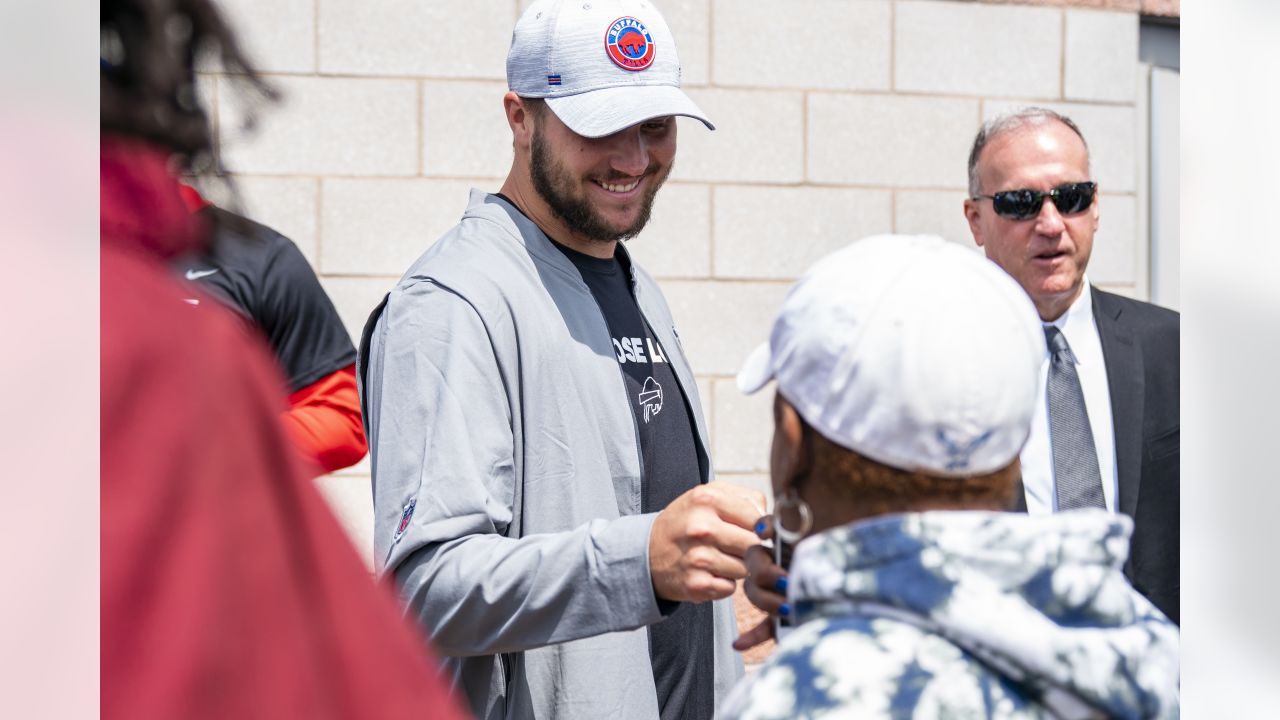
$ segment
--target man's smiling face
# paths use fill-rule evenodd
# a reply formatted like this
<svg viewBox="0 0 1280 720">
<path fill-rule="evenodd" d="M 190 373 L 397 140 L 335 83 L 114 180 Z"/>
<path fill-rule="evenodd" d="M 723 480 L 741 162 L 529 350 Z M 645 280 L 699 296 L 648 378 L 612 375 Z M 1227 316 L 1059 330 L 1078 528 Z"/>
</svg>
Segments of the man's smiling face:
<svg viewBox="0 0 1280 720">
<path fill-rule="evenodd" d="M 590 241 L 609 242 L 636 236 L 648 221 L 656 194 L 671 171 L 676 149 L 676 123 L 673 117 L 656 118 L 601 138 L 586 138 L 574 133 L 561 122 L 548 107 L 539 113 L 531 144 L 530 170 L 534 188 L 556 216 L 573 232 Z"/>
</svg>

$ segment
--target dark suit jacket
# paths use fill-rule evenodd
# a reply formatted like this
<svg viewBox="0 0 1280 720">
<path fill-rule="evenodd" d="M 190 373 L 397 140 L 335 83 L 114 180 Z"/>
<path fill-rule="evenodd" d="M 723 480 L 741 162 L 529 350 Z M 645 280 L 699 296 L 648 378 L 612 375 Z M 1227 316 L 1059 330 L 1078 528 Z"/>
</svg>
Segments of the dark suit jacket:
<svg viewBox="0 0 1280 720">
<path fill-rule="evenodd" d="M 1180 528 L 1180 356 L 1179 351 L 1180 315 L 1174 311 L 1092 288 L 1093 311 L 1102 346 L 1112 407 L 1120 511 L 1134 519 L 1134 532 L 1125 573 L 1134 586 L 1177 624 L 1180 620 L 1179 532 Z M 1019 495 L 1019 509 L 1025 512 L 1025 497 Z"/>
</svg>

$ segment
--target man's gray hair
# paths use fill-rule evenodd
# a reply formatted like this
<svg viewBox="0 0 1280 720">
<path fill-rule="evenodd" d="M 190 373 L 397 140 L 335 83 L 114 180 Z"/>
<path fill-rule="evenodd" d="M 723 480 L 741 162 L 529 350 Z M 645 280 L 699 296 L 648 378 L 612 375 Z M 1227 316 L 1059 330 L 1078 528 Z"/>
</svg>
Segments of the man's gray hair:
<svg viewBox="0 0 1280 720">
<path fill-rule="evenodd" d="M 970 198 L 976 198 L 982 191 L 978 175 L 977 165 L 979 157 L 986 145 L 997 136 L 1022 127 L 1042 124 L 1055 121 L 1061 123 L 1070 129 L 1080 138 L 1086 149 L 1086 163 L 1089 163 L 1089 151 L 1087 143 L 1077 125 L 1067 116 L 1046 108 L 1032 106 L 1002 114 L 984 123 L 979 130 L 974 140 L 968 161 L 968 190 Z"/>
</svg>

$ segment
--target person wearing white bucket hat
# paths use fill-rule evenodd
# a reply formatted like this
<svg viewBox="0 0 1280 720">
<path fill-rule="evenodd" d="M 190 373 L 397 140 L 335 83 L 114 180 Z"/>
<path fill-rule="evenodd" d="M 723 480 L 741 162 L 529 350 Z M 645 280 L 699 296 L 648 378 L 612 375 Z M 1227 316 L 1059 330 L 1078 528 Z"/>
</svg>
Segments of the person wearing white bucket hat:
<svg viewBox="0 0 1280 720">
<path fill-rule="evenodd" d="M 706 428 L 692 372 L 662 293 L 619 242 L 640 233 L 675 158 L 678 115 L 713 124 L 680 89 L 680 64 L 671 31 L 648 0 L 538 0 L 523 13 L 512 34 L 503 107 L 515 142 L 512 168 L 499 193 L 473 192 L 463 219 L 419 258 L 368 320 L 361 342 L 359 372 L 374 486 L 376 560 L 382 573 L 391 574 L 475 713 L 483 718 L 711 719 L 715 706 L 743 673 L 741 659 L 730 649 L 737 625 L 730 596 L 747 571 L 742 557 L 757 540 L 751 529 L 764 510 L 763 494 L 712 480 Z"/>
<path fill-rule="evenodd" d="M 963 247 L 930 236 L 877 236 L 854 243 L 820 261 L 789 291 L 768 342 L 751 355 L 737 378 L 742 391 L 752 394 L 776 380 L 771 470 L 776 512 L 759 532 L 796 546 L 787 575 L 758 547 L 750 551 L 748 595 L 762 609 L 798 622 L 756 674 L 741 683 L 720 709 L 719 718 L 868 717 L 1178 717 L 1178 631 L 1122 574 L 1132 522 L 1092 507 L 1046 517 L 1008 512 L 1019 488 L 1019 453 L 1030 432 L 1045 342 L 1033 304 L 1016 282 L 995 265 Z M 768 634 L 768 623 L 743 635 L 741 649 Z"/>
</svg>

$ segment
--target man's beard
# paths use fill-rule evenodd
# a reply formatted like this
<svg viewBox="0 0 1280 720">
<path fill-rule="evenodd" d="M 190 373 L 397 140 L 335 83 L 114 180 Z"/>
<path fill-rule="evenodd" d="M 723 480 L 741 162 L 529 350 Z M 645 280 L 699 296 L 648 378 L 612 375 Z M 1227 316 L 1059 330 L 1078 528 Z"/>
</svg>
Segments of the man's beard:
<svg viewBox="0 0 1280 720">
<path fill-rule="evenodd" d="M 650 219 L 653 204 L 658 191 L 670 173 L 670 165 L 661 176 L 654 175 L 658 169 L 657 163 L 651 163 L 644 173 L 654 177 L 652 185 L 642 198 L 640 212 L 635 221 L 629 226 L 620 230 L 610 226 L 585 196 L 575 196 L 572 192 L 574 180 L 564 166 L 552 158 L 539 132 L 535 130 L 532 141 L 531 175 L 535 189 L 557 217 L 573 230 L 590 240 L 605 243 L 628 239 L 638 235 Z"/>
</svg>

